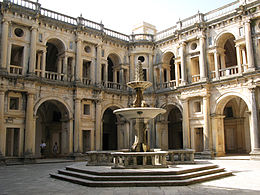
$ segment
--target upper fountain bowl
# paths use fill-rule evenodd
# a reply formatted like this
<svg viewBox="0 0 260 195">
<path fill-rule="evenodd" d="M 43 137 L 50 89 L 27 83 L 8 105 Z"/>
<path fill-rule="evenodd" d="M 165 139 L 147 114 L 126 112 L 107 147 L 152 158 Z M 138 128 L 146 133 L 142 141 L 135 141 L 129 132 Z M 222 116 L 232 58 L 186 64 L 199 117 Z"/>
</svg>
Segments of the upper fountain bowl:
<svg viewBox="0 0 260 195">
<path fill-rule="evenodd" d="M 126 108 L 114 110 L 114 112 L 112 113 L 122 115 L 124 117 L 128 120 L 135 119 L 144 119 L 149 120 L 155 118 L 157 115 L 162 114 L 166 112 L 166 110 L 161 108 L 147 107 L 137 107 L 133 108 Z"/>
<path fill-rule="evenodd" d="M 145 89 L 151 86 L 153 84 L 151 82 L 147 81 L 130 81 L 132 82 L 128 82 L 127 85 L 128 86 L 131 88 L 135 89 L 138 88 Z"/>
</svg>

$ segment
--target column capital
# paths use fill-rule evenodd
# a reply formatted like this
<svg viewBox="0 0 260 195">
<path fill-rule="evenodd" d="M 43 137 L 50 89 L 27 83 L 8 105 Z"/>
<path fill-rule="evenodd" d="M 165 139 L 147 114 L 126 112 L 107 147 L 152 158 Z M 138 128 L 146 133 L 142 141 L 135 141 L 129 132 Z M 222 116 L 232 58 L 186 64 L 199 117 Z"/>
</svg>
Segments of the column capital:
<svg viewBox="0 0 260 195">
<path fill-rule="evenodd" d="M 184 41 L 181 41 L 179 44 L 180 47 L 184 47 L 188 44 Z"/>
<path fill-rule="evenodd" d="M 6 18 L 2 18 L 1 22 L 6 24 L 10 24 L 10 20 Z"/>
<path fill-rule="evenodd" d="M 36 31 L 34 30 L 38 31 L 38 26 L 31 26 L 30 29 L 32 31 Z"/>
</svg>

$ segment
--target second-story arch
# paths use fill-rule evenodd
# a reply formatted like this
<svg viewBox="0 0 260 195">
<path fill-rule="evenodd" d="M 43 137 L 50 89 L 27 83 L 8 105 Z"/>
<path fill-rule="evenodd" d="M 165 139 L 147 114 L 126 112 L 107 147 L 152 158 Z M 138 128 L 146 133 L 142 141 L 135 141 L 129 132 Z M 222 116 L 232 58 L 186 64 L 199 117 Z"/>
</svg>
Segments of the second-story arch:
<svg viewBox="0 0 260 195">
<path fill-rule="evenodd" d="M 226 32 L 219 36 L 216 42 L 218 56 L 219 56 L 217 60 L 218 60 L 218 67 L 220 71 L 220 76 L 227 76 L 231 74 L 237 73 L 238 70 L 237 55 L 241 55 L 236 53 L 235 41 L 236 39 L 234 35 L 232 33 Z"/>
<path fill-rule="evenodd" d="M 112 53 L 108 55 L 107 60 L 108 65 L 107 68 L 107 79 L 108 79 L 107 81 L 111 82 L 115 82 L 119 83 L 119 71 L 116 71 L 116 67 L 120 65 L 121 61 L 119 56 L 117 54 L 113 53 Z"/>
<path fill-rule="evenodd" d="M 61 55 L 64 54 L 65 50 L 65 46 L 63 42 L 60 40 L 56 38 L 50 38 L 46 43 L 47 50 L 46 57 L 46 65 L 45 70 L 48 71 L 52 72 L 61 73 L 62 63 L 63 63 L 62 60 Z"/>
</svg>

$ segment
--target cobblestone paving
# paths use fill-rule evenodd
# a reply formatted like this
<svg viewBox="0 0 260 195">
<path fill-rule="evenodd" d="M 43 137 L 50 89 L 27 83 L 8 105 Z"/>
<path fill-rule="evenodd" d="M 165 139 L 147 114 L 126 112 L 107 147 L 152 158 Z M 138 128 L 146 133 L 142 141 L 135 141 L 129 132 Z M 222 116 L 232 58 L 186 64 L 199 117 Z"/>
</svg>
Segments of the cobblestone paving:
<svg viewBox="0 0 260 195">
<path fill-rule="evenodd" d="M 55 172 L 59 169 L 64 168 L 65 166 L 73 164 L 73 162 L 62 163 L 42 164 L 21 165 L 7 166 L 0 166 L 0 195 L 13 194 L 24 194 L 28 195 L 49 194 L 62 195 L 67 194 L 112 195 L 163 195 L 182 194 L 187 195 L 191 194 L 195 195 L 210 194 L 260 194 L 260 161 L 238 160 L 213 160 L 209 163 L 219 164 L 218 165 L 234 172 L 234 176 L 228 177 L 225 178 L 194 185 L 177 187 L 131 187 L 109 188 L 92 188 L 70 183 L 65 181 L 62 181 L 49 177 L 49 173 Z"/>
</svg>

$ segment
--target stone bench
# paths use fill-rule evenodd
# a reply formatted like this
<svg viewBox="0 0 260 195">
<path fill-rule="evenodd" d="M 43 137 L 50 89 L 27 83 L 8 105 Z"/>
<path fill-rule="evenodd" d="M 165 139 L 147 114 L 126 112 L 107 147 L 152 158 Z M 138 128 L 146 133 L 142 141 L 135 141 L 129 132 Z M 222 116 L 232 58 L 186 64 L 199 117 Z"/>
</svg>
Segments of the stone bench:
<svg viewBox="0 0 260 195">
<path fill-rule="evenodd" d="M 111 153 L 112 156 L 114 160 L 114 165 L 112 168 L 138 168 L 164 168 L 168 167 L 166 161 L 166 155 L 169 154 L 165 151 L 160 151 L 156 152 L 115 152 Z"/>
<path fill-rule="evenodd" d="M 185 149 L 180 150 L 170 150 L 166 151 L 168 152 L 168 158 L 169 158 L 167 162 L 169 164 L 192 164 L 196 163 L 194 161 L 194 156 L 195 150 L 191 149 Z"/>
</svg>

